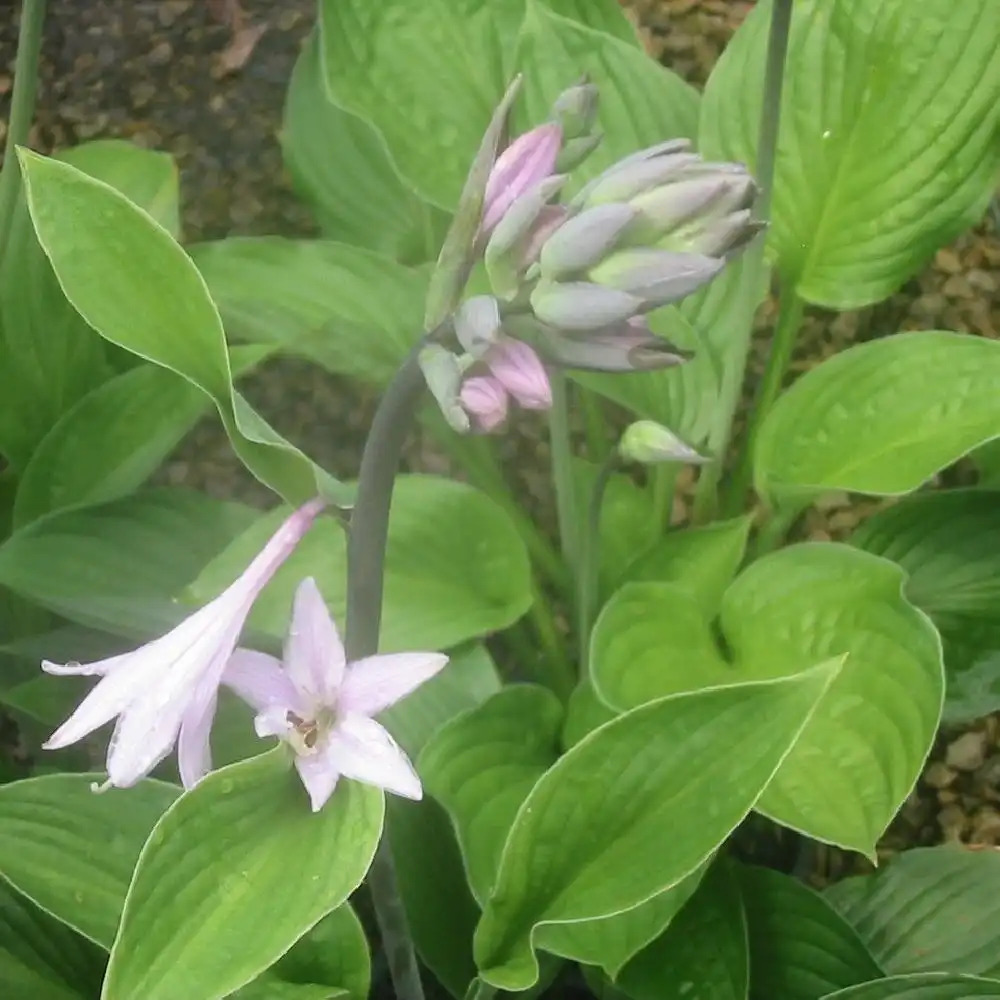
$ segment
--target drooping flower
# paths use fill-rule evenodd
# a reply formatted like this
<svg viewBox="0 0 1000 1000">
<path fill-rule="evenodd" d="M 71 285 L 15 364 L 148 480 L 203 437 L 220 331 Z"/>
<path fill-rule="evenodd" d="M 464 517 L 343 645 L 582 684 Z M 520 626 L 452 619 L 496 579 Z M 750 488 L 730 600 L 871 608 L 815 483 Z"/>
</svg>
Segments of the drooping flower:
<svg viewBox="0 0 1000 1000">
<path fill-rule="evenodd" d="M 423 797 L 420 781 L 404 752 L 374 717 L 438 673 L 447 664 L 447 657 L 437 653 L 407 653 L 370 656 L 348 665 L 340 637 L 313 578 L 305 578 L 297 589 L 283 662 L 265 654 L 242 649 L 234 652 L 222 681 L 257 711 L 254 728 L 260 737 L 277 736 L 293 748 L 295 766 L 309 796 L 313 811 L 318 811 L 330 797 L 340 777 L 354 779 L 412 799 Z"/>
<path fill-rule="evenodd" d="M 58 749 L 76 742 L 117 716 L 107 755 L 108 779 L 104 786 L 130 787 L 144 777 L 177 746 L 179 770 L 184 787 L 190 788 L 211 769 L 209 734 L 214 715 L 218 685 L 255 599 L 311 526 L 325 504 L 319 498 L 304 505 L 287 518 L 239 578 L 219 596 L 188 617 L 168 633 L 128 653 L 86 664 L 43 662 L 42 668 L 49 674 L 98 676 L 102 678 L 70 716 L 43 745 L 47 749 Z"/>
</svg>

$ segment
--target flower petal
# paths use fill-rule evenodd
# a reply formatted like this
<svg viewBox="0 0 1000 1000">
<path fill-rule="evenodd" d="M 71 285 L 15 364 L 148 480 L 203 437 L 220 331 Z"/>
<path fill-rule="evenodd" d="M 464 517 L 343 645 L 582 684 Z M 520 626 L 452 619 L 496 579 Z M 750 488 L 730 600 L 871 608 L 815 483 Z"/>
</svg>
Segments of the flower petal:
<svg viewBox="0 0 1000 1000">
<path fill-rule="evenodd" d="M 448 663 L 448 657 L 438 653 L 404 653 L 380 655 L 364 658 L 349 665 L 341 689 L 338 707 L 346 713 L 373 716 L 403 698 L 439 672 Z"/>
<path fill-rule="evenodd" d="M 309 796 L 313 812 L 318 812 L 328 800 L 335 788 L 339 778 L 339 773 L 322 754 L 295 757 L 295 767 Z"/>
<path fill-rule="evenodd" d="M 314 579 L 308 577 L 303 579 L 296 590 L 290 629 L 285 645 L 284 658 L 285 666 L 292 682 L 301 693 L 319 704 L 332 705 L 343 678 L 345 666 L 345 652 L 340 636 Z"/>
<path fill-rule="evenodd" d="M 237 648 L 229 659 L 222 677 L 222 682 L 259 713 L 273 707 L 290 710 L 303 717 L 309 711 L 287 672 L 282 668 L 281 661 L 267 654 L 253 650 Z"/>
<path fill-rule="evenodd" d="M 498 380 L 506 391 L 515 398 L 522 407 L 529 409 L 546 409 L 552 406 L 551 386 L 544 366 L 536 353 L 528 344 L 505 336 L 493 346 L 486 359 L 493 376 Z"/>
<path fill-rule="evenodd" d="M 372 719 L 359 715 L 345 715 L 339 719 L 323 750 L 323 755 L 330 766 L 346 777 L 379 787 L 405 797 L 417 800 L 422 799 L 422 788 L 418 777 L 409 760 L 387 731 Z"/>
<path fill-rule="evenodd" d="M 508 395 L 500 382 L 490 375 L 469 377 L 463 384 L 460 395 L 460 401 L 466 412 L 475 418 L 477 428 L 482 431 L 488 433 L 503 424 L 508 412 Z"/>
<path fill-rule="evenodd" d="M 217 707 L 217 686 L 206 685 L 206 690 L 201 693 L 185 714 L 182 720 L 179 733 L 177 749 L 178 769 L 184 789 L 192 789 L 212 768 L 212 760 L 210 742 L 210 734 Z"/>
</svg>

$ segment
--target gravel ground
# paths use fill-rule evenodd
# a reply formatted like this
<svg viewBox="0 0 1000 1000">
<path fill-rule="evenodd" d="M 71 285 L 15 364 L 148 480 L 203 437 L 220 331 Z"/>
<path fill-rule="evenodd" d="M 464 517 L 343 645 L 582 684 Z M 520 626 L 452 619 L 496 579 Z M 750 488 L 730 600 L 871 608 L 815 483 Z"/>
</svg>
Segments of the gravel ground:
<svg viewBox="0 0 1000 1000">
<path fill-rule="evenodd" d="M 287 188 L 276 137 L 286 83 L 299 46 L 312 24 L 313 0 L 243 0 L 246 19 L 241 36 L 219 20 L 230 0 L 50 0 L 37 124 L 31 141 L 47 151 L 93 137 L 121 137 L 172 152 L 180 164 L 185 232 L 189 240 L 237 234 L 310 234 L 311 221 Z M 800 372 L 855 341 L 899 329 L 957 329 L 996 338 L 1000 324 L 1000 244 L 993 222 L 987 221 L 937 254 L 934 264 L 885 303 L 871 309 L 839 315 L 810 309 L 792 368 Z M 974 843 L 1000 843 L 1000 725 L 993 717 L 963 732 L 944 734 L 921 783 L 886 840 L 886 849 L 958 839 Z M 245 381 L 246 394 L 278 428 L 340 477 L 353 475 L 373 403 L 370 393 L 293 359 L 278 359 Z M 632 0 L 623 4 L 640 29 L 649 51 L 696 83 L 702 84 L 730 35 L 752 4 L 743 0 Z M 265 505 L 269 497 L 231 458 L 225 439 L 211 421 L 198 428 L 166 465 L 161 478 Z M 527 419 L 505 443 L 508 456 L 541 508 L 550 511 L 543 467 L 548 450 L 538 420 Z M 810 515 L 800 531 L 812 538 L 843 538 L 872 503 L 843 498 Z M 7 15 L 13 0 L 0 0 L 0 130 L 9 97 L 16 27 Z M 752 369 L 762 370 L 770 311 L 762 310 Z M 441 467 L 441 459 L 419 441 L 408 454 L 412 465 Z M 674 516 L 684 518 L 686 493 L 682 487 Z M 259 34 L 252 52 L 246 52 L 248 26 Z"/>
</svg>

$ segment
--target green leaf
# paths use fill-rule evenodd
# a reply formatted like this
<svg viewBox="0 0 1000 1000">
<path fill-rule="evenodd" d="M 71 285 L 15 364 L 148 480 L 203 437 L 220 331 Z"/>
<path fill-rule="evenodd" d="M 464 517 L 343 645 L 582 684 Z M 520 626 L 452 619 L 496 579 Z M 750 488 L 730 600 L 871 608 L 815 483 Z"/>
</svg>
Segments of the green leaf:
<svg viewBox="0 0 1000 1000">
<path fill-rule="evenodd" d="M 936 622 L 943 644 L 945 670 L 947 679 L 942 723 L 952 725 L 979 719 L 1000 709 L 1000 625 L 965 616 L 939 615 Z"/>
<path fill-rule="evenodd" d="M 382 137 L 369 123 L 337 106 L 328 98 L 321 58 L 320 30 L 309 37 L 293 68 L 285 102 L 281 138 L 284 161 L 297 193 L 308 203 L 325 235 L 410 263 L 429 261 L 436 255 L 447 220 L 446 214 L 420 200 L 402 179 L 391 160 Z"/>
<path fill-rule="evenodd" d="M 851 538 L 851 544 L 897 563 L 907 572 L 905 591 L 908 599 L 930 615 L 947 614 L 978 617 L 1000 622 L 1000 492 L 960 489 L 916 494 L 875 513 L 857 528 Z"/>
<path fill-rule="evenodd" d="M 19 153 L 32 221 L 65 295 L 87 323 L 108 340 L 141 357 L 174 371 L 202 389 L 216 405 L 236 454 L 255 476 L 291 502 L 302 502 L 322 490 L 336 500 L 348 502 L 347 491 L 270 428 L 234 389 L 221 320 L 205 285 L 190 259 L 163 228 L 111 187 L 57 161 L 20 149 Z"/>
<path fill-rule="evenodd" d="M 79 624 L 135 637 L 157 634 L 177 624 L 187 611 L 173 599 L 226 543 L 251 524 L 256 512 L 239 504 L 217 501 L 204 495 L 175 488 L 159 488 L 93 508 L 57 513 L 32 523 L 0 544 L 0 584 Z"/>
<path fill-rule="evenodd" d="M 738 880 L 731 864 L 722 858 L 711 867 L 692 897 L 664 932 L 628 963 L 617 980 L 617 984 L 632 1000 L 681 1000 L 692 997 L 708 1000 L 746 1000 L 748 995 L 749 967 L 746 920 Z M 783 994 L 773 994 L 783 1000 L 792 1000 Z"/>
<path fill-rule="evenodd" d="M 149 779 L 130 789 L 95 795 L 91 786 L 104 776 L 83 774 L 56 774 L 32 778 L 0 786 L 0 874 L 44 910 L 105 949 L 110 948 L 118 926 L 127 889 L 142 846 L 156 822 L 180 793 L 177 787 Z"/>
<path fill-rule="evenodd" d="M 36 906 L 0 879 L 0 980 L 6 995 L 13 998 L 30 997 L 34 1000 L 85 1000 L 99 994 L 106 956 L 95 946 Z"/>
<path fill-rule="evenodd" d="M 197 388 L 168 369 L 142 363 L 98 386 L 68 410 L 42 439 L 25 468 L 16 493 L 13 515 L 15 529 L 45 514 L 62 509 L 96 504 L 120 498 L 138 488 L 158 467 L 209 406 L 207 398 Z M 255 366 L 268 352 L 261 347 L 243 347 L 232 352 L 232 362 L 241 374 Z"/>
<path fill-rule="evenodd" d="M 288 983 L 266 976 L 262 976 L 231 994 L 232 1000 L 328 1000 L 346 995 L 344 991 L 324 985 L 311 984 Z"/>
<path fill-rule="evenodd" d="M 979 337 L 940 331 L 906 332 L 854 346 L 809 371 L 778 399 L 762 425 L 754 453 L 755 480 L 759 493 L 806 503 L 811 497 L 831 489 L 883 495 L 907 494 L 976 446 L 996 436 L 1000 427 L 1000 398 L 993 390 L 1000 373 L 1000 343 Z"/>
<path fill-rule="evenodd" d="M 561 736 L 561 745 L 564 750 L 568 750 L 595 729 L 614 718 L 618 713 L 600 699 L 594 691 L 588 677 L 581 680 L 571 694 L 566 708 L 564 725 Z"/>
<path fill-rule="evenodd" d="M 711 618 L 717 614 L 724 593 L 742 563 L 752 518 L 745 516 L 700 527 L 669 532 L 628 566 L 622 582 L 643 581 L 672 583 L 681 587 L 695 598 L 704 615 Z"/>
<path fill-rule="evenodd" d="M 443 728 L 419 757 L 419 770 L 428 792 L 446 807 L 456 830 L 472 891 L 481 904 L 491 894 L 507 835 L 520 808 L 539 779 L 557 759 L 562 707 L 549 690 L 532 685 L 516 685 L 506 688 Z M 612 975 L 668 923 L 696 886 L 699 875 L 627 911 L 601 919 L 540 927 L 535 943 L 544 950 L 589 964 L 601 965 Z"/>
<path fill-rule="evenodd" d="M 609 0 L 598 3 L 552 3 L 557 10 L 584 16 L 593 28 L 561 16 L 536 0 L 501 0 L 486 5 L 479 0 L 435 0 L 417 5 L 407 0 L 388 0 L 376 10 L 362 0 L 324 0 L 321 10 L 324 65 L 333 102 L 373 124 L 383 137 L 398 168 L 423 198 L 448 210 L 455 209 L 473 154 L 509 79 L 518 71 L 524 72 L 523 125 L 546 118 L 553 98 L 586 71 L 601 88 L 600 126 L 606 140 L 578 174 L 581 178 L 633 150 L 636 125 L 645 130 L 647 144 L 677 133 L 676 124 L 683 120 L 686 134 L 694 135 L 697 97 L 693 89 L 648 58 L 635 44 L 605 32 L 611 18 Z M 426 72 L 427 52 L 435 52 L 435 73 Z"/>
<path fill-rule="evenodd" d="M 486 495 L 466 485 L 435 477 L 411 475 L 397 478 L 390 520 L 380 649 L 384 651 L 446 648 L 510 625 L 526 611 L 532 600 L 527 556 L 522 541 L 505 513 Z M 272 637 L 284 637 L 294 589 L 304 576 L 314 576 L 337 621 L 344 622 L 345 599 L 346 536 L 330 518 L 318 522 L 258 599 L 249 620 L 251 626 Z M 190 588 L 193 599 L 202 602 L 218 594 L 231 581 L 285 514 L 279 510 L 264 516 L 209 565 Z"/>
<path fill-rule="evenodd" d="M 723 658 L 718 650 L 709 620 L 689 593 L 679 586 L 668 583 L 631 583 L 618 590 L 602 610 L 592 633 L 589 662 L 592 683 L 599 699 L 620 710 L 627 710 L 671 694 L 734 683 L 742 678 Z"/>
<path fill-rule="evenodd" d="M 916 975 L 894 976 L 849 988 L 825 995 L 819 1000 L 975 1000 L 1000 1000 L 1000 981 L 943 973 L 926 973 Z"/>
<path fill-rule="evenodd" d="M 411 269 L 367 250 L 329 241 L 262 237 L 234 238 L 198 244 L 190 251 L 222 315 L 228 334 L 235 339 L 271 345 L 308 357 L 335 374 L 351 375 L 377 384 L 387 383 L 421 335 L 420 320 L 427 283 L 427 269 Z"/>
<path fill-rule="evenodd" d="M 907 850 L 874 875 L 849 878 L 826 889 L 825 897 L 854 928 L 885 970 L 891 974 L 943 971 L 1000 978 L 1000 958 L 996 945 L 996 931 L 1000 908 L 1000 854 L 993 850 L 973 851 L 957 845 Z"/>
<path fill-rule="evenodd" d="M 11 220 L 9 246 L 0 275 L 0 354 L 5 359 L 0 369 L 0 451 L 16 469 L 28 464 L 35 446 L 68 408 L 111 375 L 103 344 L 67 300 L 36 237 L 24 198 L 20 197 Z M 110 184 L 177 234 L 178 225 L 178 174 L 171 157 L 116 140 L 102 140 L 65 150 L 59 157 L 89 175 Z"/>
<path fill-rule="evenodd" d="M 627 910 L 673 886 L 697 868 L 748 813 L 794 743 L 839 666 L 829 662 L 796 677 L 670 697 L 637 708 L 600 727 L 575 746 L 540 778 L 519 810 L 503 851 L 499 872 L 476 933 L 475 953 L 482 977 L 504 989 L 525 989 L 538 978 L 532 940 L 537 925 L 597 918 Z M 664 844 L 663 829 L 672 830 L 668 846 Z M 763 715 L 770 721 L 765 729 L 758 724 Z"/>
<path fill-rule="evenodd" d="M 841 544 L 805 543 L 760 558 L 738 577 L 724 597 L 720 621 L 738 675 L 745 677 L 790 676 L 823 658 L 847 655 L 843 667 L 757 807 L 778 822 L 813 837 L 871 855 L 876 841 L 916 782 L 937 730 L 943 692 L 940 640 L 929 620 L 902 597 L 904 573 L 890 562 Z"/>
<path fill-rule="evenodd" d="M 170 1000 L 183 996 L 221 997 L 246 984 L 280 957 L 318 920 L 343 903 L 365 876 L 381 834 L 384 806 L 380 791 L 353 781 L 341 781 L 325 808 L 313 814 L 284 747 L 214 772 L 183 796 L 160 818 L 140 856 L 112 951 L 103 1000 Z"/>
<path fill-rule="evenodd" d="M 831 992 L 885 975 L 856 932 L 821 896 L 796 879 L 765 868 L 740 866 L 738 872 L 747 919 L 751 972 L 751 997 L 755 1000 L 812 1000 Z"/>
<path fill-rule="evenodd" d="M 980 219 L 994 191 L 1000 152 L 995 136 L 1000 119 L 1000 8 L 990 0 L 970 0 L 958 7 L 950 0 L 881 0 L 798 0 L 794 6 L 785 75 L 784 98 L 770 239 L 782 271 L 807 301 L 837 309 L 856 309 L 887 297 L 928 262 L 935 251 Z M 723 54 L 709 80 L 702 111 L 700 142 L 705 155 L 755 164 L 771 2 L 757 3 Z"/>
</svg>

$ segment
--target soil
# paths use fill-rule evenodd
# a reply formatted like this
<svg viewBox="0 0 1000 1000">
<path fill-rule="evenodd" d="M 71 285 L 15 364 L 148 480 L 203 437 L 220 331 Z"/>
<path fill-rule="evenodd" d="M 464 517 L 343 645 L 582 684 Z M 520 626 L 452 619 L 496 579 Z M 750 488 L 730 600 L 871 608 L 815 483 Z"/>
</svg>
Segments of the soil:
<svg viewBox="0 0 1000 1000">
<path fill-rule="evenodd" d="M 314 231 L 307 212 L 296 202 L 283 173 L 277 137 L 285 88 L 297 52 L 312 25 L 315 0 L 242 0 L 242 6 L 223 0 L 49 0 L 37 120 L 31 145 L 46 151 L 96 137 L 120 137 L 172 152 L 180 166 L 185 235 L 188 241 L 243 234 L 309 235 Z M 841 315 L 810 308 L 792 367 L 799 373 L 855 341 L 902 329 L 954 329 L 996 338 L 1000 327 L 1000 239 L 992 216 L 937 254 L 933 264 L 882 305 Z M 976 844 L 1000 844 L 1000 720 L 991 717 L 962 730 L 943 734 L 921 781 L 883 843 L 886 851 L 955 839 Z M 248 397 L 281 431 L 341 478 L 353 476 L 374 403 L 369 391 L 294 359 L 282 358 L 268 363 L 243 384 Z M 730 35 L 753 4 L 744 0 L 629 0 L 623 3 L 651 53 L 698 85 L 703 83 Z M 212 421 L 205 421 L 167 463 L 159 478 L 266 506 L 270 497 L 233 460 L 224 437 Z M 539 422 L 526 422 L 506 445 L 512 464 L 542 511 L 552 510 L 543 473 L 548 448 Z M 844 497 L 810 514 L 800 531 L 810 538 L 842 538 L 875 503 Z M 0 140 L 10 92 L 16 35 L 15 1 L 0 0 Z M 444 463 L 420 440 L 408 452 L 410 466 L 440 470 Z M 763 309 L 751 369 L 762 370 L 771 315 Z M 822 864 L 827 875 L 836 874 L 842 861 L 830 856 Z M 674 517 L 684 519 L 687 495 L 682 489 Z"/>
</svg>

